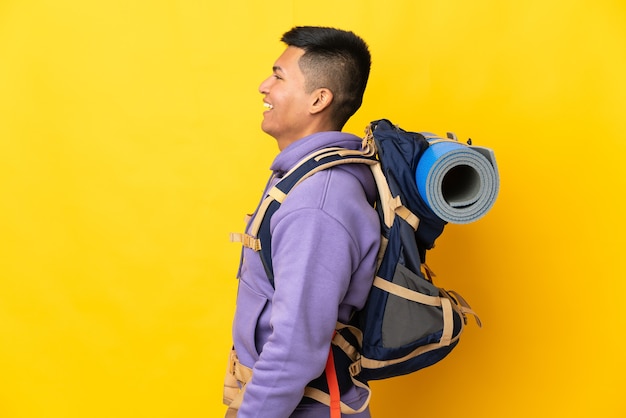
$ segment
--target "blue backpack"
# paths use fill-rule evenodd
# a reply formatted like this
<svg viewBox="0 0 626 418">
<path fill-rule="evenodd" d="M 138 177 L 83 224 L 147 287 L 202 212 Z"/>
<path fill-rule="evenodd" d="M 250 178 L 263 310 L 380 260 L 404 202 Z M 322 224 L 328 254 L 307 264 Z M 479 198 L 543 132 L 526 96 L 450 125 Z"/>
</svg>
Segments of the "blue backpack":
<svg viewBox="0 0 626 418">
<path fill-rule="evenodd" d="M 370 165 L 379 191 L 375 207 L 379 215 L 381 226 L 381 244 L 376 275 L 365 308 L 355 314 L 350 324 L 338 324 L 331 351 L 340 388 L 355 384 L 362 386 L 370 381 L 408 374 L 437 363 L 456 347 L 469 315 L 474 315 L 479 326 L 481 322 L 467 303 L 458 293 L 438 287 L 432 281 L 433 273 L 425 264 L 426 251 L 432 248 L 447 222 L 439 218 L 420 195 L 416 181 L 416 169 L 420 158 L 434 140 L 449 141 L 432 135 L 405 131 L 384 118 L 373 122 L 367 127 L 363 150 L 357 151 L 335 148 L 321 150 L 305 158 L 280 180 L 275 187 L 278 192 L 270 191 L 260 206 L 251 228 L 251 234 L 231 238 L 258 251 L 272 286 L 273 276 L 271 253 L 270 218 L 290 191 L 306 178 L 319 171 L 341 164 L 359 163 Z M 324 403 L 329 403 L 327 376 L 322 375 L 309 385 L 305 394 Z"/>
</svg>

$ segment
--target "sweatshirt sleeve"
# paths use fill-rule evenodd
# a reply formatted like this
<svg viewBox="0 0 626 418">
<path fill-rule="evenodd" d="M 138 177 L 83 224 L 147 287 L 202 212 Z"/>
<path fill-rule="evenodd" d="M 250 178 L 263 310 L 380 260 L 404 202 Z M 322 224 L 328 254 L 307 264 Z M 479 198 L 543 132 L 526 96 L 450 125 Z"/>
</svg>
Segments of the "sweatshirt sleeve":
<svg viewBox="0 0 626 418">
<path fill-rule="evenodd" d="M 269 411 L 274 418 L 289 417 L 300 402 L 306 385 L 323 372 L 327 358 L 331 340 L 338 316 L 339 307 L 351 285 L 351 279 L 363 260 L 364 246 L 354 237 L 355 231 L 334 213 L 332 205 L 341 206 L 340 202 L 332 202 L 330 211 L 324 194 L 315 205 L 302 204 L 275 214 L 272 223 L 272 254 L 275 282 L 275 290 L 271 303 L 270 322 L 271 332 L 253 368 L 253 376 L 246 388 L 244 399 L 238 414 L 238 418 L 267 417 Z M 359 213 L 349 214 L 350 208 L 343 207 L 341 215 L 358 222 Z M 362 287 L 370 288 L 366 278 Z M 304 186 L 300 193 L 307 193 Z"/>
</svg>

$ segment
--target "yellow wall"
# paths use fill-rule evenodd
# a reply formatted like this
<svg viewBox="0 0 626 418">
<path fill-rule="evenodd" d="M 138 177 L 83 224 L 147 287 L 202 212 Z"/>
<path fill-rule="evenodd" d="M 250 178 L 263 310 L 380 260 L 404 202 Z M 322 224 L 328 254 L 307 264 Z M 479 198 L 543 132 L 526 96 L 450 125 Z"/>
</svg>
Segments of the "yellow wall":
<svg viewBox="0 0 626 418">
<path fill-rule="evenodd" d="M 624 341 L 625 247 L 622 195 L 626 189 L 626 6 L 619 0 L 571 1 L 530 0 L 348 1 L 229 1 L 215 6 L 207 1 L 153 1 L 3 0 L 0 11 L 0 418 L 140 417 L 221 417 L 221 385 L 236 287 L 235 273 L 239 249 L 227 240 L 228 232 L 240 230 L 243 213 L 254 208 L 277 146 L 260 131 L 261 96 L 256 90 L 282 47 L 277 38 L 294 24 L 334 25 L 356 31 L 370 43 L 374 62 L 365 104 L 346 129 L 360 135 L 367 122 L 385 117 L 409 130 L 449 131 L 495 150 L 501 174 L 501 193 L 492 211 L 477 223 L 448 226 L 429 258 L 441 285 L 462 292 L 480 314 L 485 328 L 469 327 L 460 345 L 445 362 L 410 376 L 374 383 L 373 413 L 378 417 L 458 416 L 479 417 L 622 417 L 626 415 Z"/>
</svg>

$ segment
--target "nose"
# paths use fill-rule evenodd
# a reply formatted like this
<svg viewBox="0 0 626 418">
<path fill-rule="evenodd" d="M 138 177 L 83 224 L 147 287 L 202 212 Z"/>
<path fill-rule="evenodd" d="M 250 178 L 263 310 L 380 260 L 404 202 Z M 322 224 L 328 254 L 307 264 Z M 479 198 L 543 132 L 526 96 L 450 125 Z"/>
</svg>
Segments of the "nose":
<svg viewBox="0 0 626 418">
<path fill-rule="evenodd" d="M 271 76 L 267 78 L 260 84 L 260 85 L 258 89 L 261 94 L 268 94 L 269 92 L 270 83 L 272 78 Z"/>
</svg>

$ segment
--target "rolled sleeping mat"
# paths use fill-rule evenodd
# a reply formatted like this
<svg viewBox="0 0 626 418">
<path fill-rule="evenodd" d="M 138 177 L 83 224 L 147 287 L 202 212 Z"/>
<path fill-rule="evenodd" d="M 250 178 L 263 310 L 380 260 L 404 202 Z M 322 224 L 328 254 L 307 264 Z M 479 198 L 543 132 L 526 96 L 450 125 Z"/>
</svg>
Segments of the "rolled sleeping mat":
<svg viewBox="0 0 626 418">
<path fill-rule="evenodd" d="M 465 145 L 454 139 L 444 139 L 430 133 L 422 133 L 430 144 L 419 159 L 416 171 L 416 181 L 420 195 L 435 214 L 441 219 L 449 223 L 462 224 L 473 222 L 484 216 L 491 208 L 495 202 L 499 188 L 499 175 L 493 150 L 484 147 Z"/>
</svg>

